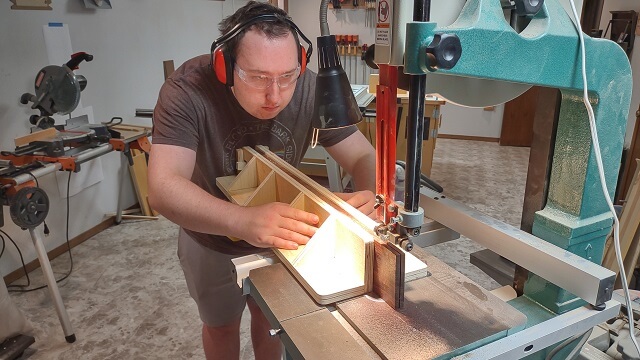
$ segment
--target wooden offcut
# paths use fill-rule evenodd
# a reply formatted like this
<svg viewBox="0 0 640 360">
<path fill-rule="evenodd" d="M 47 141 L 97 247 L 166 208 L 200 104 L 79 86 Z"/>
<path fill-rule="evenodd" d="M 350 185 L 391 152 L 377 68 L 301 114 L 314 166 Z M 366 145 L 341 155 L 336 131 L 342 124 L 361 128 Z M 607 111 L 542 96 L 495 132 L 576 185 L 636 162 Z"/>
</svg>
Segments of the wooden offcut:
<svg viewBox="0 0 640 360">
<path fill-rule="evenodd" d="M 148 182 L 147 169 L 146 154 L 138 150 L 132 150 L 133 165 L 129 166 L 130 173 L 141 211 L 144 216 L 153 216 L 155 215 L 148 203 L 148 189 L 147 180 Z"/>
<path fill-rule="evenodd" d="M 25 136 L 19 137 L 14 139 L 15 146 L 18 147 L 30 144 L 31 142 L 50 139 L 55 138 L 57 134 L 57 130 L 54 128 L 49 128 L 44 130 L 38 131 Z"/>
<path fill-rule="evenodd" d="M 396 309 L 402 308 L 404 301 L 404 274 L 405 254 L 397 247 L 389 243 L 375 242 L 375 249 L 373 291 L 388 304 L 391 308 Z"/>
<path fill-rule="evenodd" d="M 175 71 L 174 62 L 173 60 L 164 60 L 163 63 L 164 79 L 167 80 L 170 75 Z"/>
<path fill-rule="evenodd" d="M 11 0 L 12 4 L 11 9 L 16 10 L 52 10 L 51 4 L 51 0 Z"/>
</svg>

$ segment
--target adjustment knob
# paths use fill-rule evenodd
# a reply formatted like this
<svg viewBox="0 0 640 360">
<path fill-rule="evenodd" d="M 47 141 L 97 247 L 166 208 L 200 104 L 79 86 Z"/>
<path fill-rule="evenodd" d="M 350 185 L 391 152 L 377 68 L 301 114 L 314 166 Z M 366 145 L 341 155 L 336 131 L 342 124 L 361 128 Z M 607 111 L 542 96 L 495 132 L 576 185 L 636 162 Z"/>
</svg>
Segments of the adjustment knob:
<svg viewBox="0 0 640 360">
<path fill-rule="evenodd" d="M 30 100 L 31 102 L 34 97 L 35 99 L 35 96 L 29 93 L 25 93 L 21 96 L 20 101 L 20 103 L 25 105 L 29 103 Z"/>
<path fill-rule="evenodd" d="M 436 33 L 430 45 L 429 43 L 426 49 L 427 61 L 427 65 L 431 70 L 444 69 L 450 69 L 454 67 L 461 56 L 462 50 L 460 40 L 456 34 L 448 34 Z"/>
<path fill-rule="evenodd" d="M 542 7 L 544 0 L 514 0 L 516 10 L 516 14 L 520 16 L 531 16 L 537 14 Z"/>
</svg>

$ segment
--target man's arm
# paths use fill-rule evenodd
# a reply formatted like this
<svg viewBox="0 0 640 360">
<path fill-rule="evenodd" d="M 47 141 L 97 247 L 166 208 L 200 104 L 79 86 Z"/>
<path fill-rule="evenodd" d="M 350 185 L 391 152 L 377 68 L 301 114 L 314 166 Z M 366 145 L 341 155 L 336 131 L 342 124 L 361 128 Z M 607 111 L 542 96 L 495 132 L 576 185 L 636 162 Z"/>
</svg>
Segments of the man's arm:
<svg viewBox="0 0 640 360">
<path fill-rule="evenodd" d="M 375 219 L 375 212 L 373 208 L 375 201 L 375 150 L 360 131 L 356 131 L 348 137 L 336 144 L 325 149 L 339 165 L 351 175 L 357 192 L 352 193 L 336 194 L 341 198 L 364 213 Z"/>
<path fill-rule="evenodd" d="M 173 222 L 185 228 L 198 232 L 237 237 L 259 247 L 275 247 L 287 249 L 296 249 L 298 244 L 305 244 L 317 229 L 312 225 L 319 221 L 317 216 L 292 208 L 286 204 L 274 203 L 253 207 L 242 207 L 217 198 L 190 181 L 195 165 L 196 155 L 195 151 L 179 146 L 156 144 L 151 147 L 149 163 L 149 202 L 152 207 Z"/>
</svg>

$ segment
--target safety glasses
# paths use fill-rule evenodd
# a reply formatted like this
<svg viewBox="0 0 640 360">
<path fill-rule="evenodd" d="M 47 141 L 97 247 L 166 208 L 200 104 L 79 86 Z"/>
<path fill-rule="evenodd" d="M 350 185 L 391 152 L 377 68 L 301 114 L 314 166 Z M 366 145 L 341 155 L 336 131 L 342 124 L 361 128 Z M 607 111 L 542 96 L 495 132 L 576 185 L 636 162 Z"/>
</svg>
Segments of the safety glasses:
<svg viewBox="0 0 640 360">
<path fill-rule="evenodd" d="M 248 72 L 242 69 L 236 64 L 235 64 L 234 68 L 240 79 L 250 86 L 259 89 L 268 89 L 275 81 L 279 88 L 286 88 L 296 83 L 297 80 L 300 74 L 300 65 L 294 70 L 276 77 L 272 77 L 262 74 Z"/>
</svg>

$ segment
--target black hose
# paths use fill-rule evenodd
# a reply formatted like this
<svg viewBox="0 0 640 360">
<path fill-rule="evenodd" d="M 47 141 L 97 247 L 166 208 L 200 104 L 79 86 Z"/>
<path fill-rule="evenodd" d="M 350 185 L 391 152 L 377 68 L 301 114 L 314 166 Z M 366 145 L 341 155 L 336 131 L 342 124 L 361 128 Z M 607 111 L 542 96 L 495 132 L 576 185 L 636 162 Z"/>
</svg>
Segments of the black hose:
<svg viewBox="0 0 640 360">
<path fill-rule="evenodd" d="M 319 17 L 320 23 L 321 36 L 329 36 L 330 32 L 328 24 L 327 19 L 328 6 L 329 0 L 322 0 L 321 4 L 320 9 Z"/>
<path fill-rule="evenodd" d="M 423 186 L 430 188 L 430 189 L 439 193 L 443 193 L 444 190 L 443 187 L 433 180 L 428 177 L 424 174 L 420 173 L 420 184 Z M 398 160 L 397 159 L 396 164 L 400 166 L 401 166 L 404 170 L 406 165 L 404 161 Z"/>
</svg>

